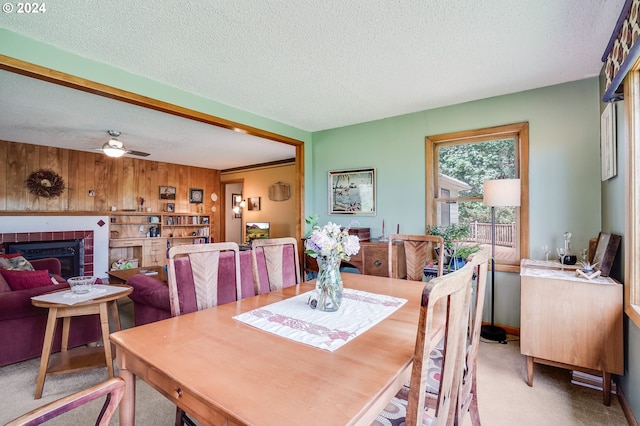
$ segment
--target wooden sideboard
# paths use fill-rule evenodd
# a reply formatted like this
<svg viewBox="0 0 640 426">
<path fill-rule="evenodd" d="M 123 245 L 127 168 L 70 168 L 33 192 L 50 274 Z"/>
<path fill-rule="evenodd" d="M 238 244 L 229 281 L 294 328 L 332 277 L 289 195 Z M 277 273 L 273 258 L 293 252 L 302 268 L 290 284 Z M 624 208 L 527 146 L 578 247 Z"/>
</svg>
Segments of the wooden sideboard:
<svg viewBox="0 0 640 426">
<path fill-rule="evenodd" d="M 610 405 L 611 374 L 624 375 L 623 340 L 623 286 L 611 278 L 600 277 L 589 280 L 576 276 L 575 267 L 562 269 L 559 262 L 529 260 L 524 258 L 521 263 L 521 322 L 520 335 L 521 353 L 527 357 L 527 384 L 532 387 L 534 363 L 546 364 L 603 376 L 603 400 L 606 405 Z"/>
<path fill-rule="evenodd" d="M 388 277 L 388 242 L 370 241 L 360 241 L 361 248 L 357 255 L 352 256 L 348 262 L 342 262 L 346 266 L 352 266 L 356 268 L 363 274 Z M 392 253 L 392 269 L 394 278 L 406 278 L 406 266 L 404 258 L 404 247 L 403 243 L 399 242 L 393 244 Z M 302 257 L 304 258 L 303 271 L 317 271 L 318 267 L 315 259 L 306 255 Z"/>
</svg>

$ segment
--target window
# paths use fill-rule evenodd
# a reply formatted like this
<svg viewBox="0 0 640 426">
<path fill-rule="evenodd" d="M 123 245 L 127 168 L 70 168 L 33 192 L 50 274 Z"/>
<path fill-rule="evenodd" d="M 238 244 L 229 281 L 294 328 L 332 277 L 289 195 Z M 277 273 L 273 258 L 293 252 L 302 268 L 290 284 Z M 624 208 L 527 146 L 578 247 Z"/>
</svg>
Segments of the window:
<svg viewBox="0 0 640 426">
<path fill-rule="evenodd" d="M 495 207 L 496 270 L 501 271 L 518 272 L 521 258 L 528 257 L 528 192 L 528 122 L 509 125 L 426 137 L 426 189 L 426 224 L 442 226 L 453 224 L 468 226 L 469 234 L 466 243 L 491 246 L 491 209 L 483 204 L 483 184 L 485 180 L 503 178 L 521 178 L 521 207 Z"/>
<path fill-rule="evenodd" d="M 636 326 L 640 327 L 640 262 L 636 261 L 640 258 L 640 131 L 640 62 L 637 62 L 625 78 L 624 87 L 624 100 L 628 130 L 626 177 L 626 190 L 627 206 L 624 243 L 625 295 L 625 312 Z"/>
</svg>

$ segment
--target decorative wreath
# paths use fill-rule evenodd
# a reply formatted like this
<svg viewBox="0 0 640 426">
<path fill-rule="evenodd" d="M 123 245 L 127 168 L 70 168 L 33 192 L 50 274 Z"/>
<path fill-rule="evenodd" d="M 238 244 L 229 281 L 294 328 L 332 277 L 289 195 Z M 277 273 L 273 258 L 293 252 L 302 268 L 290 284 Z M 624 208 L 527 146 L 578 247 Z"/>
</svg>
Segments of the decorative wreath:
<svg viewBox="0 0 640 426">
<path fill-rule="evenodd" d="M 61 195 L 65 188 L 65 184 L 63 178 L 53 171 L 42 169 L 31 173 L 25 182 L 30 192 L 38 196 L 47 197 L 52 197 Z"/>
</svg>

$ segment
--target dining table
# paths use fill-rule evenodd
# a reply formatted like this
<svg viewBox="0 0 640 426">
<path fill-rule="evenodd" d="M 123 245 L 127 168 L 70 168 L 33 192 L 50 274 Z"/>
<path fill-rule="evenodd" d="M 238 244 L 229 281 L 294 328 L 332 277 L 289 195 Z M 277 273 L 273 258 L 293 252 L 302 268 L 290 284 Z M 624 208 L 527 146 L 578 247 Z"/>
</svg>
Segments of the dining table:
<svg viewBox="0 0 640 426">
<path fill-rule="evenodd" d="M 409 379 L 415 346 L 421 298 L 425 283 L 359 274 L 342 273 L 345 292 L 356 292 L 360 299 L 388 297 L 404 301 L 365 331 L 355 333 L 336 348 L 321 348 L 273 333 L 239 320 L 256 312 L 267 312 L 285 299 L 304 300 L 315 287 L 315 280 L 211 308 L 121 331 L 111 334 L 111 341 L 115 344 L 119 375 L 126 381 L 126 390 L 119 411 L 121 425 L 135 425 L 135 397 L 136 377 L 141 379 L 182 409 L 191 417 L 205 425 L 337 425 L 370 424 Z M 318 312 L 305 304 L 298 309 L 308 309 L 308 315 L 333 316 L 335 312 Z M 291 322 L 275 320 L 277 326 L 286 328 Z M 315 333 L 320 327 L 310 325 L 310 332 Z M 334 340 L 342 335 L 329 331 Z M 350 326 L 357 326 L 358 318 L 352 319 Z M 380 304 L 378 310 L 389 308 Z M 305 323 L 304 318 L 294 324 Z"/>
</svg>

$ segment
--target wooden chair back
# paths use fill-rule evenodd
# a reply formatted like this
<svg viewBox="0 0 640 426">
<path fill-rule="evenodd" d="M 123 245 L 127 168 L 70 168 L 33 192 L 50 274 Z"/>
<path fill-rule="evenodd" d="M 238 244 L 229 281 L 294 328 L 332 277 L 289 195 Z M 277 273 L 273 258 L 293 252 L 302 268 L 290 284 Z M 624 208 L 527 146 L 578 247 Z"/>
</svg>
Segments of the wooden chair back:
<svg viewBox="0 0 640 426">
<path fill-rule="evenodd" d="M 184 245 L 171 247 L 169 251 L 168 285 L 169 289 L 169 296 L 172 316 L 181 316 L 179 288 L 178 281 L 185 273 L 189 274 L 193 282 L 197 310 L 207 309 L 218 305 L 218 287 L 221 279 L 235 279 L 235 286 L 236 300 L 242 299 L 239 253 L 239 246 L 233 242 Z M 220 262 L 220 254 L 226 251 L 234 252 L 234 273 L 221 277 Z M 189 259 L 190 271 L 185 271 L 183 267 L 177 275 L 176 261 L 185 256 Z"/>
<path fill-rule="evenodd" d="M 260 294 L 301 283 L 300 265 L 297 242 L 295 238 L 285 237 L 286 238 L 262 239 L 256 239 L 252 241 L 252 263 L 254 284 L 256 294 Z"/>
<path fill-rule="evenodd" d="M 430 251 L 433 249 L 435 244 L 439 244 L 441 248 L 444 246 L 444 240 L 441 236 L 425 235 L 393 234 L 389 236 L 388 259 L 388 269 L 389 277 L 393 277 L 392 266 L 393 268 L 392 254 L 392 250 L 394 242 L 403 241 L 406 266 L 407 280 L 422 281 L 424 274 L 424 268 L 427 260 L 431 259 Z M 440 249 L 437 261 L 437 276 L 443 275 L 444 254 L 444 250 Z"/>
<path fill-rule="evenodd" d="M 466 349 L 466 368 L 463 375 L 458 400 L 456 418 L 461 421 L 466 413 L 470 412 L 472 426 L 480 426 L 480 419 L 478 407 L 476 382 L 477 358 L 479 346 L 486 288 L 488 267 L 490 252 L 489 248 L 485 248 L 472 255 L 469 261 L 475 269 L 476 279 L 476 286 L 475 299 L 471 305 L 470 318 L 468 332 L 468 343 Z"/>
<path fill-rule="evenodd" d="M 54 401 L 31 411 L 7 423 L 7 426 L 39 425 L 94 400 L 106 395 L 107 397 L 101 411 L 99 413 L 95 424 L 101 426 L 107 426 L 122 398 L 125 390 L 125 381 L 119 377 L 115 377 L 87 389 Z"/>
<path fill-rule="evenodd" d="M 423 292 L 418 326 L 418 330 L 407 405 L 406 425 L 422 424 L 423 414 L 425 407 L 426 389 L 429 364 L 429 356 L 442 338 L 444 338 L 444 358 L 434 424 L 438 425 L 453 424 L 460 385 L 465 364 L 465 341 L 469 317 L 469 310 L 474 264 L 468 263 L 463 268 L 449 274 L 434 278 L 427 283 Z M 444 330 L 439 326 L 444 324 Z"/>
</svg>

